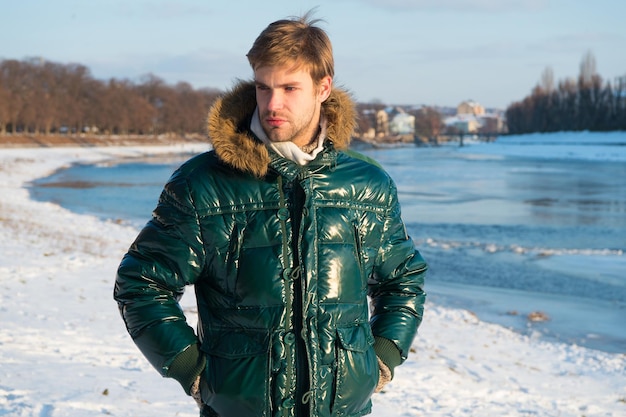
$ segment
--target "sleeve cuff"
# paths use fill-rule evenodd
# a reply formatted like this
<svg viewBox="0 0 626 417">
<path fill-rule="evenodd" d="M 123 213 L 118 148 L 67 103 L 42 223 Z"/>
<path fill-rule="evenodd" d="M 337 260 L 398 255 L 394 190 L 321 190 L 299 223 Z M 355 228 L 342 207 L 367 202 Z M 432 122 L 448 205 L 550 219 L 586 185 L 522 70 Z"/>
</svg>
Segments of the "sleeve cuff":
<svg viewBox="0 0 626 417">
<path fill-rule="evenodd" d="M 394 375 L 394 368 L 402 363 L 401 354 L 395 343 L 388 339 L 381 337 L 375 336 L 374 349 L 376 354 L 381 360 L 389 369 L 391 374 L 392 379 Z"/>
<path fill-rule="evenodd" d="M 202 372 L 206 364 L 206 360 L 204 356 L 200 351 L 197 344 L 190 346 L 185 350 L 176 356 L 171 365 L 167 374 L 167 377 L 173 378 L 179 382 L 187 394 L 190 395 L 191 386 L 195 380 Z"/>
</svg>

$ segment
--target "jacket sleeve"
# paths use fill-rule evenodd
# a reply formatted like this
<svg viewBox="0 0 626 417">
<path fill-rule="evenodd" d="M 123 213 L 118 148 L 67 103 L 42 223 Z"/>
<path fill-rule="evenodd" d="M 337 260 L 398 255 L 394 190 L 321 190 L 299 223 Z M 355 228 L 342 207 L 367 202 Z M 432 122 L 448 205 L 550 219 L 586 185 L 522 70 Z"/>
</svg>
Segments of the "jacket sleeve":
<svg viewBox="0 0 626 417">
<path fill-rule="evenodd" d="M 375 349 L 378 355 L 393 372 L 393 368 L 406 360 L 411 345 L 422 319 L 426 294 L 423 289 L 427 265 L 407 233 L 402 219 L 395 186 L 392 181 L 381 247 L 379 251 L 372 276 L 369 283 L 369 296 L 371 297 L 372 313 L 370 321 L 375 339 Z"/>
<path fill-rule="evenodd" d="M 187 323 L 179 302 L 186 285 L 193 284 L 201 272 L 205 257 L 197 217 L 187 182 L 183 179 L 177 179 L 175 174 L 164 189 L 151 219 L 141 231 L 122 260 L 117 272 L 114 295 L 130 336 L 150 363 L 164 376 L 176 378 L 187 392 L 204 365 L 204 360 L 197 346 L 198 340 L 194 331 Z"/>
</svg>

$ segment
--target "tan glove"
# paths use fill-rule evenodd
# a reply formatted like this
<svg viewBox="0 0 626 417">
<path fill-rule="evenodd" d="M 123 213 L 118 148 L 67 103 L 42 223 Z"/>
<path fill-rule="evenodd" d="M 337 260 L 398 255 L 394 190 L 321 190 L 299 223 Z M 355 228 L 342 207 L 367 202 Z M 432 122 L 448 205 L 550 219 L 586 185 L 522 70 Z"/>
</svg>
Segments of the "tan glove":
<svg viewBox="0 0 626 417">
<path fill-rule="evenodd" d="M 190 390 L 190 393 L 192 397 L 195 401 L 200 409 L 202 409 L 203 404 L 201 396 L 200 386 L 200 382 L 201 376 L 198 376 L 193 383 Z"/>
<path fill-rule="evenodd" d="M 379 369 L 379 379 L 378 384 L 375 390 L 375 393 L 378 393 L 382 391 L 385 385 L 391 381 L 392 377 L 390 369 L 387 367 L 381 359 L 377 357 L 378 361 Z"/>
</svg>

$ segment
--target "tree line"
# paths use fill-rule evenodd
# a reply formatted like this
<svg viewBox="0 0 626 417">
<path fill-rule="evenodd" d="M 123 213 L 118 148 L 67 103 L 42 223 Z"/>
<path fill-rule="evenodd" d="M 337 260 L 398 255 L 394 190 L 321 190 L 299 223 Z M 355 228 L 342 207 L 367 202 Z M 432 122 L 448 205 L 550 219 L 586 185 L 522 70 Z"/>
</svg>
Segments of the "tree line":
<svg viewBox="0 0 626 417">
<path fill-rule="evenodd" d="M 580 72 L 577 79 L 566 79 L 561 81 L 555 86 L 552 68 L 546 68 L 542 74 L 540 82 L 533 89 L 530 95 L 518 102 L 511 104 L 505 111 L 509 134 L 519 134 L 541 132 L 572 131 L 603 131 L 626 130 L 626 75 L 619 77 L 613 82 L 604 82 L 602 78 L 596 71 L 596 62 L 593 53 L 589 52 L 584 55 L 580 65 Z"/>
<path fill-rule="evenodd" d="M 49 134 L 58 133 L 87 133 L 130 135 L 174 133 L 179 134 L 204 133 L 208 109 L 221 92 L 216 89 L 195 89 L 184 81 L 171 86 L 152 74 L 145 75 L 137 82 L 114 78 L 104 81 L 93 78 L 88 68 L 79 64 L 63 64 L 37 59 L 0 61 L 0 135 L 11 133 Z"/>
<path fill-rule="evenodd" d="M 62 64 L 33 58 L 24 60 L 0 60 L 0 135 L 23 133 L 37 134 L 74 133 L 137 135 L 173 133 L 181 135 L 190 134 L 205 134 L 206 115 L 211 105 L 222 92 L 215 88 L 194 89 L 187 81 L 171 85 L 154 75 L 148 73 L 135 82 L 125 79 L 98 80 L 92 77 L 88 68 L 79 64 Z M 589 52 L 583 57 L 578 78 L 561 80 L 556 86 L 551 68 L 546 68 L 539 83 L 526 98 L 509 106 L 505 113 L 509 134 L 587 130 L 597 131 L 626 130 L 626 75 L 606 84 L 597 72 L 594 55 Z M 429 137 L 438 135 L 443 129 L 441 114 L 432 108 L 416 110 L 416 130 Z M 365 109 L 372 110 L 372 105 L 359 104 L 359 132 L 365 132 L 375 124 L 366 114 Z"/>
</svg>

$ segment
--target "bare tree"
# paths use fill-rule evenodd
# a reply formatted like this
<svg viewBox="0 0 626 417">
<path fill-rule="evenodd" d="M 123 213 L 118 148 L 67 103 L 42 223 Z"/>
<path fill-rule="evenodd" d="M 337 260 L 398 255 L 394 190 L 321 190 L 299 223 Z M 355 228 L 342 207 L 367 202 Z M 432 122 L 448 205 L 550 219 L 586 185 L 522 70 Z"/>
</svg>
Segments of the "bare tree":
<svg viewBox="0 0 626 417">
<path fill-rule="evenodd" d="M 579 129 L 585 129 L 598 130 L 598 125 L 602 115 L 604 102 L 603 104 L 602 78 L 596 73 L 596 61 L 592 52 L 588 51 L 582 58 L 580 66 L 580 72 L 578 82 L 578 94 L 579 98 L 578 105 L 579 117 L 577 121 Z"/>
<path fill-rule="evenodd" d="M 4 60 L 1 65 L 1 74 L 7 95 L 6 108 L 6 121 L 14 135 L 17 132 L 20 121 L 20 117 L 25 106 L 25 98 L 27 94 L 28 87 L 26 83 L 24 70 L 25 64 L 16 60 Z"/>
<path fill-rule="evenodd" d="M 83 87 L 81 103 L 82 115 L 82 126 L 93 133 L 100 132 L 104 128 L 105 122 L 106 109 L 105 96 L 107 87 L 102 81 L 89 78 L 85 80 L 85 84 Z"/>
<path fill-rule="evenodd" d="M 615 129 L 626 130 L 626 75 L 617 78 L 615 83 L 615 87 L 613 91 L 614 109 L 614 123 Z"/>
<path fill-rule="evenodd" d="M 580 83 L 584 86 L 590 85 L 593 81 L 594 77 L 598 76 L 597 75 L 596 68 L 596 60 L 594 55 L 591 51 L 587 51 L 584 55 L 581 61 L 579 77 Z"/>
<path fill-rule="evenodd" d="M 151 105 L 149 101 L 136 92 L 136 89 L 132 89 L 132 94 L 128 95 L 129 107 L 132 109 L 130 113 L 131 117 L 130 122 L 132 132 L 136 134 L 148 134 L 152 132 L 153 122 L 157 113 L 155 107 Z"/>
<path fill-rule="evenodd" d="M 4 85 L 4 80 L 0 71 L 0 135 L 5 135 L 9 116 L 9 109 L 8 105 L 9 97 L 9 93 L 8 89 Z"/>
<path fill-rule="evenodd" d="M 107 134 L 126 134 L 130 127 L 130 116 L 129 112 L 133 110 L 130 108 L 129 91 L 130 81 L 124 80 L 110 79 L 104 91 L 102 110 L 101 115 L 103 124 L 102 127 Z"/>
<path fill-rule="evenodd" d="M 32 129 L 35 134 L 42 132 L 48 135 L 54 127 L 59 128 L 60 126 L 59 118 L 60 104 L 59 82 L 63 77 L 63 66 L 37 59 L 32 61 L 32 92 L 31 99 L 28 104 L 30 110 L 28 124 L 33 125 Z"/>
<path fill-rule="evenodd" d="M 63 75 L 59 81 L 59 118 L 61 123 L 67 126 L 72 130 L 78 132 L 82 131 L 85 126 L 85 120 L 88 106 L 92 105 L 87 89 L 91 82 L 91 76 L 88 68 L 79 64 L 71 64 L 63 67 Z"/>
<path fill-rule="evenodd" d="M 542 73 L 540 83 L 540 87 L 543 92 L 549 94 L 553 92 L 555 87 L 554 82 L 554 75 L 553 71 L 551 67 L 546 67 Z"/>
<path fill-rule="evenodd" d="M 442 116 L 437 110 L 431 107 L 422 107 L 415 113 L 415 125 L 416 135 L 426 137 L 431 141 L 437 142 L 438 137 L 441 133 L 444 126 Z"/>
<path fill-rule="evenodd" d="M 169 94 L 167 92 L 169 88 L 166 84 L 164 80 L 152 74 L 148 74 L 143 76 L 140 83 L 137 87 L 138 94 L 146 100 L 155 110 L 154 116 L 151 122 L 150 132 L 156 135 L 165 131 L 163 109 L 166 98 Z"/>
<path fill-rule="evenodd" d="M 137 85 L 130 81 L 112 79 L 104 82 L 92 78 L 88 68 L 79 64 L 62 64 L 46 61 L 41 58 L 32 58 L 24 61 L 10 60 L 0 60 L 0 133 L 24 131 L 47 134 L 67 128 L 67 132 L 80 132 L 87 127 L 90 132 L 106 132 L 110 134 L 156 134 L 162 132 L 174 132 L 180 134 L 205 132 L 206 116 L 210 106 L 222 92 L 209 88 L 196 90 L 189 83 L 181 82 L 172 87 L 156 76 L 150 75 L 144 77 L 141 84 Z"/>
</svg>

